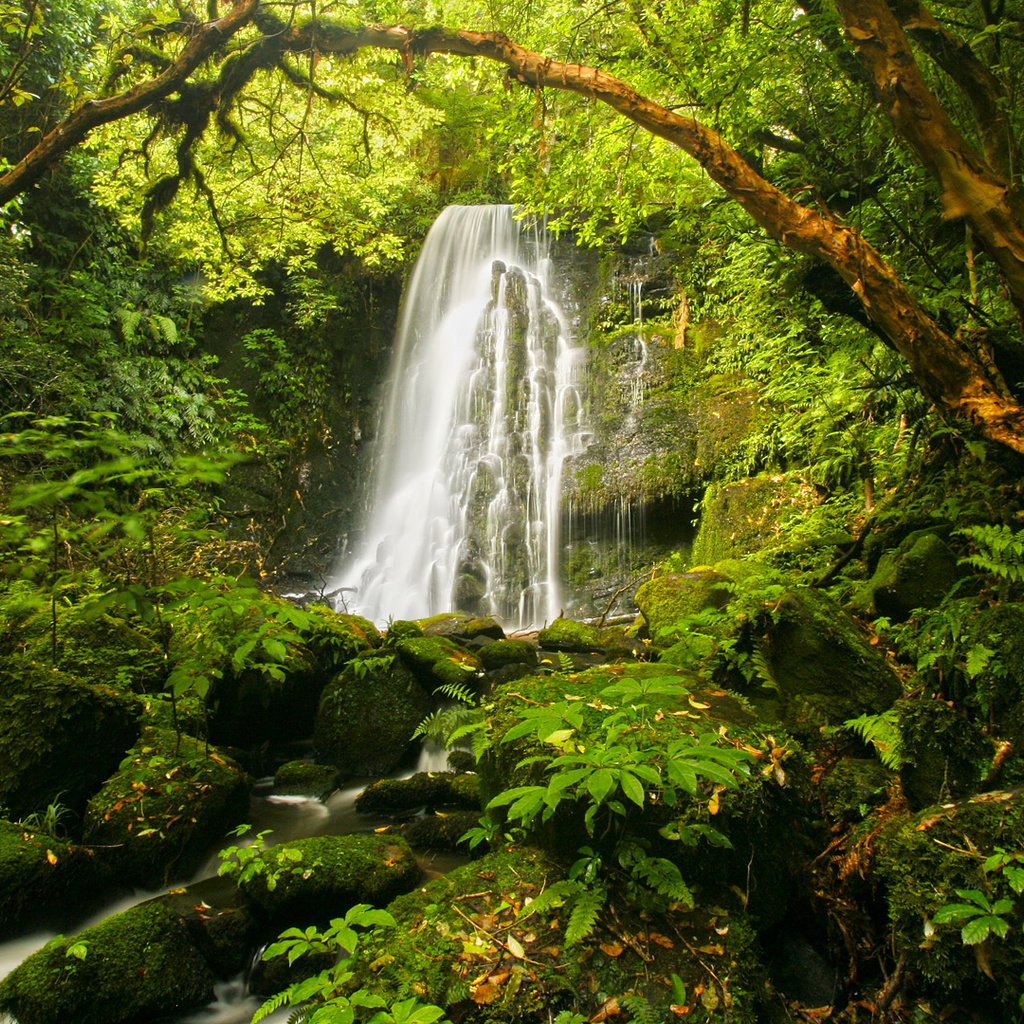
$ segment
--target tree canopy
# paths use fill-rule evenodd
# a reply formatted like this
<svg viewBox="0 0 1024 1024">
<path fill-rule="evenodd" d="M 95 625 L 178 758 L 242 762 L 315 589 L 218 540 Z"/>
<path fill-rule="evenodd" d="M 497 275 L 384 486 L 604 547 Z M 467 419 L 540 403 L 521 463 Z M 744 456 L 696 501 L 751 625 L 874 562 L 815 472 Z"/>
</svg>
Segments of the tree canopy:
<svg viewBox="0 0 1024 1024">
<path fill-rule="evenodd" d="M 812 0 L 796 8 L 777 3 L 615 4 L 477 9 L 463 5 L 423 8 L 239 0 L 230 4 L 98 5 L 78 15 L 34 6 L 6 13 L 7 61 L 2 95 L 12 106 L 0 200 L 13 205 L 70 153 L 87 149 L 99 163 L 94 188 L 101 200 L 135 217 L 143 237 L 152 236 L 160 217 L 165 240 L 216 262 L 218 246 L 236 269 L 251 248 L 300 261 L 325 241 L 377 265 L 401 257 L 401 234 L 388 226 L 419 207 L 426 213 L 426 167 L 456 135 L 463 152 L 447 161 L 449 173 L 472 152 L 490 149 L 515 199 L 589 238 L 694 216 L 695 167 L 644 138 L 661 138 L 694 159 L 705 174 L 782 245 L 826 265 L 845 282 L 873 328 L 906 359 L 923 393 L 945 414 L 967 417 L 986 437 L 1024 451 L 1024 414 L 1015 391 L 1020 314 L 1024 311 L 1024 238 L 1017 152 L 1019 18 L 1004 5 L 963 8 L 866 0 L 838 0 L 834 9 Z M 217 232 L 198 237 L 170 207 L 184 184 L 194 188 Z M 52 47 L 75 26 L 93 45 L 83 70 L 73 77 Z M 451 58 L 482 58 L 505 68 L 504 80 L 479 66 L 459 67 Z M 595 100 L 634 126 L 594 109 Z"/>
</svg>

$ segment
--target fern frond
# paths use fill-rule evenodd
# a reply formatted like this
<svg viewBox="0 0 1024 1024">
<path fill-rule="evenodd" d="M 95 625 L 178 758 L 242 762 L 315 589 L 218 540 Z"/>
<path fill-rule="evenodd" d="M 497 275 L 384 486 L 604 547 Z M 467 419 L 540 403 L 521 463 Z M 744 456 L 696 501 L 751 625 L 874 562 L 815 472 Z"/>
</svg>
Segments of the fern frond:
<svg viewBox="0 0 1024 1024">
<path fill-rule="evenodd" d="M 266 999 L 254 1013 L 251 1019 L 251 1024 L 257 1024 L 276 1011 L 290 1002 L 291 993 L 294 986 L 289 987 Z"/>
<path fill-rule="evenodd" d="M 150 319 L 150 328 L 156 340 L 162 340 L 168 345 L 173 345 L 177 343 L 178 339 L 178 332 L 175 322 L 169 317 L 162 315 L 153 315 Z"/>
<path fill-rule="evenodd" d="M 878 715 L 865 714 L 844 722 L 843 727 L 856 733 L 864 742 L 873 746 L 882 764 L 892 770 L 897 770 L 903 763 L 901 737 L 898 726 L 896 709 L 892 708 Z"/>
<path fill-rule="evenodd" d="M 448 682 L 434 689 L 434 696 L 441 697 L 468 705 L 476 705 L 477 701 L 476 694 L 469 688 L 463 684 Z"/>
<path fill-rule="evenodd" d="M 573 901 L 586 891 L 582 883 L 574 880 L 563 879 L 549 885 L 521 911 L 519 917 L 523 918 L 537 914 L 543 914 Z"/>
<path fill-rule="evenodd" d="M 574 902 L 566 929 L 565 936 L 566 945 L 575 945 L 592 934 L 597 923 L 598 918 L 605 905 L 607 893 L 603 886 L 596 886 L 582 890 Z"/>
<path fill-rule="evenodd" d="M 124 308 L 116 310 L 116 315 L 118 319 L 124 339 L 129 342 L 133 341 L 135 337 L 139 326 L 143 318 L 142 313 L 135 310 Z"/>
<path fill-rule="evenodd" d="M 757 677 L 764 686 L 777 691 L 779 687 L 770 665 L 766 651 L 766 646 L 762 638 L 755 638 L 750 661 Z"/>
</svg>

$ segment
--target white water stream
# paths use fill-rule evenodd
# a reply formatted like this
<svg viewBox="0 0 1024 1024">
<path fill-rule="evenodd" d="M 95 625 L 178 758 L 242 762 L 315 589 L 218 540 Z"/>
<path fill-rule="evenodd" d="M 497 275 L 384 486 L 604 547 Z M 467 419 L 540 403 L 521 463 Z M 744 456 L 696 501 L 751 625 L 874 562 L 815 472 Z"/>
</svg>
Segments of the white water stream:
<svg viewBox="0 0 1024 1024">
<path fill-rule="evenodd" d="M 365 832 L 386 823 L 385 819 L 357 813 L 354 806 L 355 799 L 370 780 L 365 780 L 335 791 L 323 801 L 308 797 L 274 793 L 269 777 L 257 786 L 251 801 L 250 817 L 253 827 L 250 836 L 267 829 L 272 830 L 267 842 L 279 843 L 315 835 L 335 835 Z M 249 995 L 244 977 L 239 977 L 215 984 L 215 1000 L 205 1008 L 174 1018 L 161 1018 L 161 1024 L 247 1024 L 264 999 Z M 216 875 L 220 862 L 215 853 L 197 870 L 192 878 L 161 889 L 139 890 L 114 900 L 85 920 L 75 921 L 68 934 L 76 933 L 173 888 L 196 883 Z M 58 934 L 52 930 L 41 930 L 0 943 L 0 980 Z M 418 763 L 411 772 L 444 770 L 448 754 L 427 744 L 421 753 Z M 429 862 L 420 861 L 428 877 L 442 872 L 465 858 L 440 855 Z M 286 1021 L 291 1011 L 286 1008 L 263 1019 L 273 1024 Z M 244 845 L 245 841 L 226 837 L 221 846 Z M 6 1023 L 12 1019 L 0 1013 L 0 1022 Z"/>
<path fill-rule="evenodd" d="M 540 625 L 559 613 L 559 510 L 563 461 L 583 447 L 582 406 L 576 380 L 581 351 L 570 344 L 561 312 L 549 296 L 547 236 L 519 228 L 510 206 L 451 207 L 444 210 L 429 233 L 405 293 L 395 343 L 389 389 L 376 448 L 372 491 L 361 536 L 332 585 L 344 591 L 346 607 L 382 624 L 388 617 L 415 618 L 455 610 L 494 615 L 513 627 Z"/>
</svg>

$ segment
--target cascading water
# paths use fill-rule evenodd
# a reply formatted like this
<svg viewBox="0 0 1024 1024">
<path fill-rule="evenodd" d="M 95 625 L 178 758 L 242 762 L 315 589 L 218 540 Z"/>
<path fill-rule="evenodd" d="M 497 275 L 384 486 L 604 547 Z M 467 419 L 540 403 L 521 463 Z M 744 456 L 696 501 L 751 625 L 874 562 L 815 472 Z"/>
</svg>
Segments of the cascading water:
<svg viewBox="0 0 1024 1024">
<path fill-rule="evenodd" d="M 425 616 L 453 610 L 492 614 L 513 625 L 526 626 L 552 620 L 559 613 L 558 528 L 563 459 L 583 448 L 582 405 L 575 378 L 582 350 L 570 345 L 561 312 L 548 295 L 546 238 L 542 232 L 521 230 L 510 206 L 452 207 L 445 209 L 429 233 L 404 296 L 393 356 L 390 386 L 376 451 L 373 488 L 361 541 L 336 582 L 347 593 L 346 606 L 375 621 Z"/>
</svg>

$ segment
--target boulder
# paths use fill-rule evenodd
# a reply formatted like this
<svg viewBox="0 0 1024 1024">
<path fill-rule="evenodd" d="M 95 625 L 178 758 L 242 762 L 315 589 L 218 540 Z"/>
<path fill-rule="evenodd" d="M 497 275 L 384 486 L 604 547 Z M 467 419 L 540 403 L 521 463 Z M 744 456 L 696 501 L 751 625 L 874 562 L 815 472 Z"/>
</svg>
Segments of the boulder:
<svg viewBox="0 0 1024 1024">
<path fill-rule="evenodd" d="M 248 817 L 250 779 L 225 755 L 195 739 L 160 730 L 147 730 L 116 772 L 89 802 L 83 826 L 87 843 L 111 848 L 111 855 L 123 876 L 138 886 L 151 886 L 157 881 L 189 876 L 231 827 Z"/>
<path fill-rule="evenodd" d="M 229 746 L 253 747 L 265 742 L 308 738 L 324 686 L 357 654 L 371 651 L 380 644 L 380 635 L 372 624 L 358 616 L 338 614 L 320 604 L 303 609 L 303 621 L 294 642 L 285 643 L 286 657 L 276 672 L 248 666 L 237 669 L 230 663 L 224 667 L 212 690 L 209 701 L 211 709 L 210 736 L 216 743 Z M 262 596 L 268 602 L 287 603 L 269 596 Z"/>
<path fill-rule="evenodd" d="M 510 640 L 495 640 L 479 648 L 477 654 L 485 670 L 492 672 L 510 665 L 536 666 L 538 659 L 536 647 L 527 641 L 512 639 Z"/>
<path fill-rule="evenodd" d="M 918 530 L 906 537 L 897 547 L 882 554 L 872 576 L 858 591 L 851 603 L 857 612 L 871 616 L 883 615 L 895 621 L 903 621 L 917 608 L 935 608 L 963 574 L 956 555 L 939 534 L 932 530 Z"/>
<path fill-rule="evenodd" d="M 322 800 L 337 788 L 337 771 L 333 766 L 317 764 L 308 761 L 296 760 L 285 763 L 278 768 L 274 776 L 274 788 L 276 793 L 307 796 Z"/>
<path fill-rule="evenodd" d="M 361 813 L 384 815 L 397 814 L 419 808 L 447 808 L 480 809 L 480 783 L 478 775 L 467 773 L 441 772 L 422 772 L 403 779 L 384 779 L 374 782 L 356 798 L 355 807 Z"/>
<path fill-rule="evenodd" d="M 240 882 L 240 891 L 259 913 L 275 922 L 326 923 L 330 918 L 342 916 L 347 909 L 360 902 L 380 906 L 413 887 L 420 880 L 421 870 L 408 844 L 400 837 L 381 834 L 367 835 L 352 834 L 309 837 L 269 848 L 260 855 L 267 870 L 257 872 Z"/>
<path fill-rule="evenodd" d="M 355 659 L 325 687 L 316 717 L 314 732 L 314 749 L 318 760 L 337 767 L 344 776 L 384 776 L 399 764 L 419 724 L 433 708 L 434 702 L 413 673 L 393 651 L 364 653 Z"/>
<path fill-rule="evenodd" d="M 429 690 L 444 686 L 462 689 L 475 687 L 483 667 L 478 657 L 447 638 L 424 636 L 405 639 L 398 641 L 395 648 L 401 658 L 415 674 L 425 688 Z"/>
<path fill-rule="evenodd" d="M 469 644 L 483 640 L 502 640 L 506 635 L 498 622 L 491 616 L 478 617 L 460 613 L 447 613 L 416 621 L 426 636 L 445 637 L 462 644 Z"/>
<path fill-rule="evenodd" d="M 0 802 L 15 819 L 43 810 L 58 801 L 80 815 L 88 799 L 115 769 L 138 736 L 139 700 L 108 687 L 81 682 L 54 670 L 12 658 L 0 661 Z"/>
<path fill-rule="evenodd" d="M 185 920 L 162 901 L 150 901 L 114 916 L 70 938 L 58 936 L 26 960 L 0 983 L 0 1009 L 14 1016 L 20 1024 L 126 1024 L 201 1007 L 212 999 L 214 975 L 191 939 Z"/>
<path fill-rule="evenodd" d="M 62 929 L 88 913 L 117 890 L 118 880 L 107 862 L 92 849 L 79 846 L 24 824 L 0 820 L 0 938 L 6 938 L 19 932 L 23 934 L 46 925 Z"/>
</svg>

